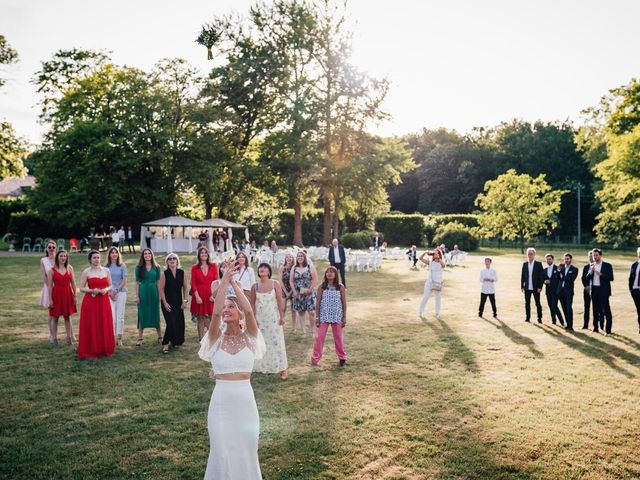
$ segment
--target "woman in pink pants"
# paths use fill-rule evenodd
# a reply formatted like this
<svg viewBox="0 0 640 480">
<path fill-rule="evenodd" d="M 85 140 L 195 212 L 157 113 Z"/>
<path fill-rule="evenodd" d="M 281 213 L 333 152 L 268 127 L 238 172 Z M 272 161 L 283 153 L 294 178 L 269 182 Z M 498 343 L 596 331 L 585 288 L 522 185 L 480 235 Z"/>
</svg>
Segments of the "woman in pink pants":
<svg viewBox="0 0 640 480">
<path fill-rule="evenodd" d="M 316 318 L 317 334 L 314 345 L 314 348 L 311 360 L 311 365 L 316 366 L 322 357 L 327 329 L 331 326 L 333 333 L 334 342 L 337 355 L 339 359 L 339 366 L 342 367 L 346 364 L 347 356 L 344 348 L 343 329 L 346 325 L 346 314 L 347 310 L 346 299 L 346 291 L 343 285 L 338 282 L 338 272 L 335 267 L 331 266 L 325 270 L 323 282 L 318 288 L 317 292 L 316 311 Z"/>
</svg>

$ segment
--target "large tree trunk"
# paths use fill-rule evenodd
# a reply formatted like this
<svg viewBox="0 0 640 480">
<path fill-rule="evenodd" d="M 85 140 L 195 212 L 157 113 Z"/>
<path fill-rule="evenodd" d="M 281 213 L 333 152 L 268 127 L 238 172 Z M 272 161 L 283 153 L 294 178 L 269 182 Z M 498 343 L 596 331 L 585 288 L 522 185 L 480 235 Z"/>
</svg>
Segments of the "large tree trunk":
<svg viewBox="0 0 640 480">
<path fill-rule="evenodd" d="M 337 195 L 334 195 L 334 204 L 333 233 L 333 237 L 335 238 L 339 238 L 339 213 L 338 215 L 339 201 Z"/>
<path fill-rule="evenodd" d="M 332 240 L 331 235 L 331 196 L 328 192 L 323 195 L 323 205 L 324 209 L 323 218 L 323 238 L 322 243 L 326 246 L 330 245 Z"/>
<path fill-rule="evenodd" d="M 302 235 L 302 220 L 301 203 L 299 199 L 294 199 L 294 224 L 293 241 L 293 245 L 301 247 L 303 246 Z"/>
</svg>

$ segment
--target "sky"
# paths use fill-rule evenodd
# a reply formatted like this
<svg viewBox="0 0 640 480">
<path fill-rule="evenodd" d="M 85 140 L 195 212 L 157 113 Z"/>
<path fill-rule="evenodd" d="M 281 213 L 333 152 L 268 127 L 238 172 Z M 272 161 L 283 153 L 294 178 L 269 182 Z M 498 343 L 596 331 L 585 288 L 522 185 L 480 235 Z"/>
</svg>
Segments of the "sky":
<svg viewBox="0 0 640 480">
<path fill-rule="evenodd" d="M 580 125 L 580 110 L 595 105 L 608 90 L 640 76 L 640 1 L 632 0 L 369 0 L 351 0 L 347 3 L 353 30 L 353 64 L 375 77 L 388 79 L 392 85 L 383 107 L 392 119 L 372 128 L 376 134 L 395 135 L 442 127 L 465 133 L 478 126 L 491 126 L 516 118 L 532 121 L 570 121 Z M 38 123 L 38 96 L 30 78 L 57 50 L 75 47 L 111 51 L 113 62 L 150 70 L 160 58 L 183 57 L 205 75 L 212 66 L 206 59 L 206 49 L 193 42 L 203 23 L 218 15 L 234 12 L 245 13 L 254 0 L 182 0 L 111 0 L 105 3 L 92 0 L 0 0 L 0 32 L 18 52 L 21 62 L 0 69 L 7 83 L 0 93 L 0 117 L 11 121 L 18 134 L 38 144 L 46 127 Z"/>
</svg>

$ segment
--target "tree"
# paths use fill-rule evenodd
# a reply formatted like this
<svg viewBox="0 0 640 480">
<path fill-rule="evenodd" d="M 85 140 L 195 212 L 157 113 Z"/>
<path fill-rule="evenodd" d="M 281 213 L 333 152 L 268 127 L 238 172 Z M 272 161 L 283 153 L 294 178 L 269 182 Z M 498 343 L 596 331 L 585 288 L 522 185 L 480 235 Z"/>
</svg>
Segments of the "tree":
<svg viewBox="0 0 640 480">
<path fill-rule="evenodd" d="M 23 176 L 27 173 L 23 163 L 23 158 L 27 153 L 27 142 L 16 135 L 12 125 L 8 122 L 0 120 L 0 180 L 14 176 Z M 18 54 L 16 50 L 11 47 L 4 36 L 0 34 L 0 65 L 7 65 L 18 61 Z M 6 84 L 4 78 L 0 77 L 0 88 Z"/>
<path fill-rule="evenodd" d="M 18 61 L 18 55 L 17 51 L 10 46 L 5 36 L 0 34 L 0 65 L 8 65 L 14 63 Z M 6 82 L 4 78 L 0 77 L 0 88 L 4 86 Z"/>
<path fill-rule="evenodd" d="M 611 135 L 607 147 L 609 157 L 596 166 L 596 174 L 603 182 L 603 186 L 596 194 L 602 206 L 602 211 L 597 217 L 598 222 L 595 228 L 597 238 L 601 241 L 610 242 L 616 245 L 626 242 L 636 242 L 640 240 L 640 126 L 638 123 L 630 132 L 619 135 Z"/>
<path fill-rule="evenodd" d="M 100 223 L 109 224 L 115 219 L 129 223 L 138 223 L 141 219 L 173 213 L 177 200 L 177 187 L 174 176 L 173 137 L 174 113 L 166 108 L 171 99 L 166 99 L 157 81 L 138 69 L 106 64 L 72 81 L 61 97 L 51 104 L 48 117 L 52 123 L 41 149 L 34 154 L 36 169 L 37 186 L 31 193 L 32 204 L 37 205 L 41 217 L 68 227 L 77 227 Z"/>
<path fill-rule="evenodd" d="M 28 153 L 26 141 L 16 136 L 12 126 L 9 122 L 0 121 L 0 181 L 10 177 L 17 176 L 21 177 L 26 174 L 26 170 L 23 164 L 22 158 Z"/>
<path fill-rule="evenodd" d="M 566 192 L 561 190 L 554 190 L 545 180 L 544 173 L 535 178 L 525 174 L 518 174 L 513 168 L 494 180 L 486 181 L 483 193 L 479 194 L 475 202 L 483 212 L 479 219 L 480 229 L 481 234 L 486 237 L 495 236 L 510 240 L 519 240 L 522 253 L 524 253 L 524 240 L 533 238 L 542 233 L 550 233 L 557 224 L 557 214 L 560 210 L 562 195 Z"/>
</svg>

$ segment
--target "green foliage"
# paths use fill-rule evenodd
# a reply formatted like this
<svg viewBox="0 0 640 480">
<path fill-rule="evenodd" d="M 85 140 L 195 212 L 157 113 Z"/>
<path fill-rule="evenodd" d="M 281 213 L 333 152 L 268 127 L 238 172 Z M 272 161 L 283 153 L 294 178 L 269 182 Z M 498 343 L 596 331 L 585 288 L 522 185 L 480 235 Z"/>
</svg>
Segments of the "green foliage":
<svg viewBox="0 0 640 480">
<path fill-rule="evenodd" d="M 6 233 L 11 231 L 8 228 L 9 223 L 10 219 L 12 213 L 23 212 L 28 211 L 28 206 L 25 201 L 20 199 L 14 200 L 0 200 L 0 235 L 4 235 Z"/>
<path fill-rule="evenodd" d="M 309 246 L 322 244 L 322 221 L 323 209 L 312 209 L 302 214 L 302 224 L 303 244 Z M 291 244 L 293 241 L 293 236 L 294 213 L 293 209 L 280 210 L 279 217 L 279 229 L 274 238 L 280 238 L 284 244 Z M 261 237 L 264 239 L 267 237 Z"/>
<path fill-rule="evenodd" d="M 458 222 L 451 222 L 438 227 L 437 232 L 433 240 L 433 244 L 436 245 L 444 244 L 451 250 L 456 243 L 461 251 L 475 251 L 479 245 L 479 240 L 466 225 Z"/>
<path fill-rule="evenodd" d="M 15 132 L 11 124 L 4 121 L 0 121 L 0 181 L 13 176 L 23 177 L 27 172 L 22 161 L 27 152 L 27 145 L 26 141 L 16 136 Z"/>
<path fill-rule="evenodd" d="M 565 191 L 555 190 L 546 182 L 544 174 L 534 178 L 526 174 L 519 175 L 515 170 L 511 169 L 494 180 L 486 182 L 484 192 L 478 195 L 475 203 L 483 212 L 479 219 L 481 235 L 488 237 L 498 237 L 510 240 L 519 239 L 523 252 L 525 239 L 530 239 L 542 233 L 550 233 L 557 224 L 557 214 L 560 210 L 561 198 Z"/>
<path fill-rule="evenodd" d="M 0 34 L 0 65 L 7 65 L 18 61 L 18 54 L 16 50 L 11 47 L 4 35 Z M 5 82 L 4 78 L 0 77 L 0 88 L 4 86 Z"/>
<path fill-rule="evenodd" d="M 603 188 L 597 192 L 597 197 L 601 204 L 603 210 L 597 217 L 598 223 L 595 229 L 599 241 L 610 242 L 616 245 L 629 242 L 637 242 L 640 237 L 640 123 L 629 132 L 621 135 L 610 135 L 608 146 L 609 158 L 597 165 L 596 170 L 598 176 L 603 182 Z"/>
<path fill-rule="evenodd" d="M 478 215 L 474 214 L 433 214 L 427 216 L 429 222 L 433 223 L 437 229 L 438 228 L 443 225 L 455 222 L 467 227 L 479 227 Z"/>
<path fill-rule="evenodd" d="M 430 242 L 435 230 L 435 226 L 427 224 L 425 216 L 418 214 L 404 214 L 402 215 L 386 215 L 380 216 L 375 219 L 375 230 L 379 232 L 390 245 L 422 245 L 424 241 Z"/>
<path fill-rule="evenodd" d="M 343 234 L 340 240 L 343 246 L 346 248 L 361 250 L 368 250 L 371 245 L 371 241 L 373 236 L 374 236 L 374 232 L 368 231 L 357 231 L 359 232 L 347 233 Z"/>
<path fill-rule="evenodd" d="M 48 232 L 46 222 L 42 220 L 38 214 L 31 210 L 19 211 L 11 213 L 8 225 L 8 231 L 9 231 L 17 236 L 20 243 L 25 236 L 31 237 L 32 241 L 33 241 L 35 237 L 46 237 Z"/>
</svg>

